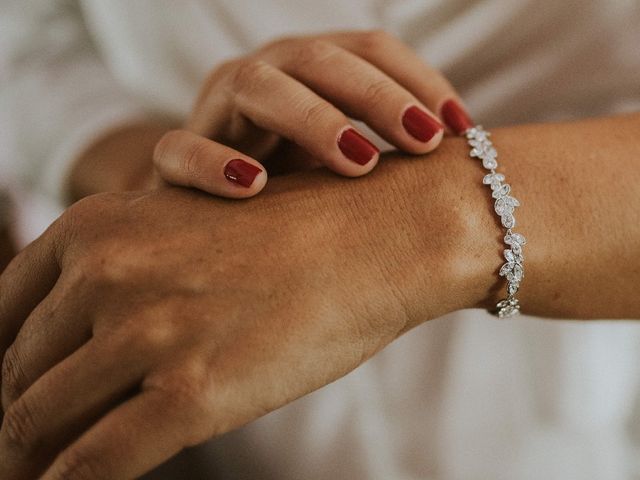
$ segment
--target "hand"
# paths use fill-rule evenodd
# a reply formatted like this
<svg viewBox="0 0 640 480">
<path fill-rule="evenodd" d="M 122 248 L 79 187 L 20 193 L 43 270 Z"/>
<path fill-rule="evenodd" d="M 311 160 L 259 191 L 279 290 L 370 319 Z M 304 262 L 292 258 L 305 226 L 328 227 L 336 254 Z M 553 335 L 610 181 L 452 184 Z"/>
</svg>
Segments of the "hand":
<svg viewBox="0 0 640 480">
<path fill-rule="evenodd" d="M 15 254 L 15 249 L 13 240 L 8 229 L 0 227 L 0 274 Z"/>
<path fill-rule="evenodd" d="M 424 154 L 436 148 L 442 138 L 443 128 L 438 117 L 456 133 L 471 125 L 455 91 L 441 73 L 429 66 L 407 46 L 391 35 L 378 31 L 338 33 L 291 38 L 275 41 L 244 57 L 227 62 L 214 69 L 206 80 L 184 129 L 168 132 L 152 150 L 165 129 L 158 126 L 139 127 L 114 132 L 109 141 L 99 142 L 104 154 L 94 146 L 80 158 L 92 168 L 83 168 L 82 161 L 77 166 L 83 173 L 72 175 L 76 198 L 92 193 L 150 186 L 151 158 L 162 179 L 170 184 L 197 188 L 216 195 L 232 198 L 252 197 L 264 187 L 268 175 L 324 166 L 344 176 L 360 176 L 372 170 L 378 161 L 378 151 L 350 121 L 349 117 L 361 120 L 399 150 L 414 154 Z"/>
<path fill-rule="evenodd" d="M 452 169 L 444 159 L 430 163 L 439 169 L 429 172 L 435 186 L 424 196 L 422 181 L 403 182 L 416 201 L 407 205 L 391 186 L 402 180 L 415 159 L 388 163 L 380 171 L 392 171 L 392 163 L 405 168 L 385 180 L 377 176 L 363 193 L 353 189 L 353 184 L 319 171 L 273 181 L 269 193 L 243 203 L 224 202 L 196 192 L 169 188 L 152 192 L 92 196 L 71 207 L 42 237 L 18 255 L 0 278 L 0 348 L 5 351 L 2 372 L 2 402 L 6 412 L 0 434 L 0 479 L 30 479 L 46 470 L 42 479 L 121 479 L 138 477 L 182 449 L 237 427 L 344 375 L 414 324 L 463 306 L 470 299 L 452 295 L 450 286 L 461 283 L 447 266 L 457 248 L 455 239 L 469 238 L 461 229 L 467 224 L 449 213 L 449 205 L 460 196 L 442 181 Z M 442 219 L 444 211 L 448 221 L 438 228 L 413 226 L 418 215 Z M 424 244 L 427 229 L 432 240 Z M 310 182 L 317 184 L 309 196 Z"/>
</svg>

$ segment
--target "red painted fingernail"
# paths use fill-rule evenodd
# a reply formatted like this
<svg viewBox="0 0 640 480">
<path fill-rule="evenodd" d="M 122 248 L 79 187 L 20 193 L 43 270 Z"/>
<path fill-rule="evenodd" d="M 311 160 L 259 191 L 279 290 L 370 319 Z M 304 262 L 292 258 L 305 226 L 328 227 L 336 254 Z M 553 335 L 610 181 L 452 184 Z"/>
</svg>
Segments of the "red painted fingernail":
<svg viewBox="0 0 640 480">
<path fill-rule="evenodd" d="M 351 160 L 361 165 L 364 165 L 374 158 L 379 153 L 379 149 L 363 136 L 352 128 L 350 128 L 343 131 L 338 140 L 338 146 L 344 155 Z"/>
<path fill-rule="evenodd" d="M 460 135 L 469 128 L 473 127 L 473 123 L 465 110 L 456 100 L 450 99 L 443 104 L 441 108 L 441 115 L 444 122 L 452 131 L 458 135 Z"/>
<path fill-rule="evenodd" d="M 232 182 L 247 188 L 251 186 L 256 176 L 263 171 L 259 168 L 241 159 L 233 159 L 227 163 L 224 169 L 224 174 L 226 178 Z"/>
<path fill-rule="evenodd" d="M 422 142 L 427 142 L 436 134 L 443 129 L 443 126 L 434 118 L 416 106 L 412 106 L 405 111 L 402 118 L 402 123 L 406 131 L 414 138 Z"/>
</svg>

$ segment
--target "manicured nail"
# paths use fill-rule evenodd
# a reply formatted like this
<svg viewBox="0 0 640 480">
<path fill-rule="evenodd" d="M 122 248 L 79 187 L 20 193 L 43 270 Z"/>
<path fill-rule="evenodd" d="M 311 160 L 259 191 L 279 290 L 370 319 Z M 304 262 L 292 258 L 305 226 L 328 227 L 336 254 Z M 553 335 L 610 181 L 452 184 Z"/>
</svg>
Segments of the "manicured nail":
<svg viewBox="0 0 640 480">
<path fill-rule="evenodd" d="M 247 188 L 251 186 L 256 176 L 263 171 L 259 168 L 241 159 L 233 159 L 227 163 L 224 169 L 224 174 L 227 179 L 232 182 Z"/>
<path fill-rule="evenodd" d="M 441 108 L 441 115 L 444 122 L 452 131 L 458 135 L 460 135 L 469 128 L 473 127 L 473 123 L 465 110 L 456 100 L 450 99 L 443 104 Z"/>
<path fill-rule="evenodd" d="M 429 115 L 421 109 L 415 106 L 411 106 L 405 111 L 402 118 L 402 123 L 406 131 L 414 138 L 422 142 L 427 142 L 436 134 L 443 129 L 443 126 L 433 117 Z"/>
<path fill-rule="evenodd" d="M 350 128 L 343 131 L 338 140 L 338 146 L 344 155 L 351 160 L 361 165 L 365 165 L 375 157 L 379 153 L 379 149 L 363 136 L 352 128 Z"/>
</svg>

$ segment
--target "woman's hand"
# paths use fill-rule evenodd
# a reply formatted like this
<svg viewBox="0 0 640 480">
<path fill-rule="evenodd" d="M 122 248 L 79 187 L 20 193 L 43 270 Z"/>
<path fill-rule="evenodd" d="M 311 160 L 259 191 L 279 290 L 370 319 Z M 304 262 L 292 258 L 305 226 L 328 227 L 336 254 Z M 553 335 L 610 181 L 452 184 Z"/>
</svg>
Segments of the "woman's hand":
<svg viewBox="0 0 640 480">
<path fill-rule="evenodd" d="M 399 171 L 385 182 L 379 181 L 363 194 L 351 183 L 320 171 L 276 180 L 269 193 L 245 202 L 225 202 L 200 193 L 170 188 L 148 193 L 104 194 L 87 198 L 71 207 L 44 235 L 19 255 L 0 278 L 0 352 L 5 352 L 2 371 L 2 403 L 6 413 L 0 433 L 0 477 L 4 480 L 33 479 L 46 470 L 42 480 L 124 479 L 137 477 L 183 448 L 235 428 L 344 375 L 411 326 L 465 305 L 469 297 L 454 296 L 451 286 L 459 283 L 448 267 L 457 243 L 446 238 L 465 239 L 464 224 L 447 212 L 457 194 L 443 185 L 444 174 L 433 174 L 436 185 L 418 198 L 436 218 L 448 219 L 425 245 L 422 228 L 411 221 L 424 213 L 417 203 L 405 204 L 393 187 L 405 174 Z M 421 182 L 405 180 L 406 192 L 421 189 Z M 414 298 L 416 292 L 440 299 L 430 303 Z M 439 166 L 449 169 L 442 158 Z"/>
<path fill-rule="evenodd" d="M 224 63 L 212 71 L 204 85 L 184 129 L 168 132 L 159 142 L 153 154 L 153 162 L 162 179 L 170 184 L 197 188 L 216 195 L 232 198 L 252 197 L 263 188 L 267 180 L 267 170 L 273 174 L 322 166 L 348 177 L 362 176 L 374 168 L 378 160 L 379 151 L 349 119 L 361 120 L 397 149 L 414 154 L 424 154 L 436 148 L 442 138 L 444 128 L 440 120 L 457 133 L 471 125 L 455 91 L 445 78 L 396 38 L 383 31 L 339 33 L 282 39 L 268 44 L 250 55 Z M 127 180 L 121 189 L 148 186 L 151 168 L 144 154 L 144 168 L 133 168 L 136 162 L 118 161 L 118 157 L 127 157 L 157 141 L 159 128 L 153 127 L 145 139 L 139 128 L 135 135 L 125 135 L 122 139 L 131 145 L 110 150 L 100 161 L 123 163 L 110 170 L 109 190 L 114 190 L 113 171 L 126 171 Z M 83 193 L 97 193 L 98 188 L 85 188 Z M 91 176 L 91 168 L 84 176 Z"/>
<path fill-rule="evenodd" d="M 17 256 L 0 277 L 0 351 L 5 351 L 2 369 L 2 403 L 6 412 L 0 432 L 0 479 L 30 479 L 56 458 L 43 479 L 134 478 L 182 448 L 238 426 L 341 376 L 413 325 L 461 308 L 477 306 L 493 307 L 501 292 L 497 271 L 502 259 L 502 238 L 479 163 L 469 158 L 465 140 L 452 137 L 427 159 L 397 158 L 383 163 L 374 174 L 351 182 L 320 170 L 274 179 L 269 192 L 244 202 L 230 202 L 182 189 L 95 196 L 73 206 L 42 237 Z M 640 197 L 640 146 L 637 140 L 640 114 L 610 119 L 495 129 L 493 138 L 503 155 L 502 163 L 524 204 L 518 217 L 524 234 L 529 238 L 526 282 L 520 293 L 524 312 L 566 318 L 638 318 L 640 311 Z"/>
</svg>

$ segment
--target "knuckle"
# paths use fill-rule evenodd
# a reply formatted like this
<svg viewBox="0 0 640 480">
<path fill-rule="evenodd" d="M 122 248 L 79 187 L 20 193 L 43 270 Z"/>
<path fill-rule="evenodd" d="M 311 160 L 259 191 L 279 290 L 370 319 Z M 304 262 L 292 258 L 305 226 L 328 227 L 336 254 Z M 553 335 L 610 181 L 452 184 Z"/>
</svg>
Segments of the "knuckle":
<svg viewBox="0 0 640 480">
<path fill-rule="evenodd" d="M 113 192 L 105 192 L 86 197 L 76 202 L 66 209 L 64 213 L 55 221 L 51 228 L 54 230 L 54 235 L 55 241 L 59 243 L 58 248 L 66 245 L 70 245 L 78 240 L 86 239 L 86 234 L 95 239 L 96 235 L 94 228 L 98 227 L 105 219 L 110 218 L 126 202 L 125 195 Z"/>
<path fill-rule="evenodd" d="M 397 87 L 391 80 L 385 79 L 380 79 L 369 84 L 365 87 L 364 94 L 364 98 L 367 104 L 374 105 L 384 101 L 386 99 L 390 99 Z"/>
<path fill-rule="evenodd" d="M 236 69 L 231 81 L 232 87 L 237 94 L 241 94 L 249 92 L 264 84 L 271 76 L 272 72 L 272 67 L 264 61 L 252 59 L 241 64 Z"/>
<path fill-rule="evenodd" d="M 181 156 L 179 162 L 179 169 L 186 178 L 192 178 L 197 177 L 202 169 L 202 164 L 206 161 L 207 145 L 205 141 L 196 141 L 191 143 L 186 147 L 184 152 Z"/>
<path fill-rule="evenodd" d="M 381 29 L 375 29 L 360 33 L 359 41 L 363 50 L 379 50 L 388 48 L 391 43 L 396 41 L 396 38 L 386 31 Z"/>
<path fill-rule="evenodd" d="M 307 100 L 300 105 L 299 109 L 301 120 L 304 125 L 320 125 L 326 122 L 327 117 L 332 114 L 333 108 L 328 102 L 312 100 L 312 101 Z"/>
<path fill-rule="evenodd" d="M 2 428 L 4 432 L 7 443 L 14 450 L 25 452 L 31 452 L 37 445 L 38 438 L 37 429 L 37 420 L 32 406 L 26 401 L 20 399 L 10 405 L 6 413 L 3 422 Z"/>
<path fill-rule="evenodd" d="M 9 404 L 15 401 L 22 393 L 25 385 L 25 377 L 20 358 L 15 347 L 11 346 L 5 353 L 2 363 L 1 369 L 2 379 L 2 390 L 4 398 L 8 399 Z"/>
<path fill-rule="evenodd" d="M 107 480 L 108 476 L 105 472 L 99 457 L 80 448 L 74 448 L 62 453 L 60 457 L 56 460 L 52 478 L 56 480 Z"/>
<path fill-rule="evenodd" d="M 206 400 L 207 396 L 209 379 L 206 373 L 206 368 L 200 361 L 192 361 L 188 363 L 184 362 L 178 367 L 170 371 L 153 375 L 147 378 L 144 383 L 144 388 L 159 391 L 161 392 L 163 397 L 178 411 L 184 412 L 195 418 L 202 418 L 208 409 Z"/>
<path fill-rule="evenodd" d="M 122 323 L 112 331 L 110 338 L 105 339 L 107 344 L 114 350 L 134 350 L 148 353 L 159 350 L 172 343 L 175 338 L 175 329 L 170 322 L 160 318 L 161 314 L 157 315 L 150 314 L 142 315 L 135 315 L 128 320 Z"/>
<path fill-rule="evenodd" d="M 323 63 L 327 61 L 340 50 L 334 45 L 327 41 L 319 39 L 311 39 L 300 43 L 295 54 L 295 61 L 300 69 L 301 68 L 310 65 L 315 65 Z"/>
<path fill-rule="evenodd" d="M 285 48 L 289 48 L 294 45 L 300 41 L 300 37 L 290 36 L 281 36 L 270 41 L 264 44 L 259 50 L 264 52 L 268 51 L 277 50 Z"/>
<path fill-rule="evenodd" d="M 184 130 L 170 130 L 164 134 L 156 144 L 154 149 L 153 156 L 154 162 L 156 165 L 164 163 L 162 161 L 175 150 L 184 140 Z"/>
</svg>

